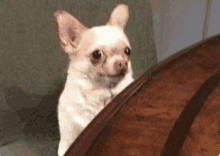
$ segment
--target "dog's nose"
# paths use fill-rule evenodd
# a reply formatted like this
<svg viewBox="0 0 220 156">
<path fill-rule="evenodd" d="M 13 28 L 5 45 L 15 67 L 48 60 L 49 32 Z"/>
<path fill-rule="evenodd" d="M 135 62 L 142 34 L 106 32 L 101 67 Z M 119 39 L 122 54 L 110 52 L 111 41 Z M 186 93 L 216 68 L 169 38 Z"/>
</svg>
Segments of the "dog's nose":
<svg viewBox="0 0 220 156">
<path fill-rule="evenodd" d="M 117 60 L 114 65 L 115 69 L 118 71 L 122 70 L 126 70 L 128 65 L 128 62 L 124 60 L 119 60 L 121 61 Z"/>
</svg>

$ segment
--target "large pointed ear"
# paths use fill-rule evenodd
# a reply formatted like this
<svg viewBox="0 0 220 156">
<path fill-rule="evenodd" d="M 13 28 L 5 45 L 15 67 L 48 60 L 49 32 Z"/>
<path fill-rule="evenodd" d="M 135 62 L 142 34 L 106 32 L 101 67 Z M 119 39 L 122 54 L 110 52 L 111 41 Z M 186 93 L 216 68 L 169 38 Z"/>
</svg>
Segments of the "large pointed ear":
<svg viewBox="0 0 220 156">
<path fill-rule="evenodd" d="M 54 14 L 54 16 L 56 20 L 58 31 L 58 38 L 59 36 L 61 46 L 66 53 L 74 53 L 75 49 L 77 45 L 77 41 L 79 40 L 81 33 L 82 33 L 87 30 L 87 27 L 85 26 L 74 17 L 70 14 L 65 11 L 56 11 Z"/>
<path fill-rule="evenodd" d="M 111 14 L 111 16 L 107 24 L 108 25 L 112 25 L 117 26 L 123 29 L 124 29 L 127 23 L 129 16 L 128 6 L 127 6 L 123 4 L 118 4 L 120 5 L 117 5 L 114 9 Z"/>
</svg>

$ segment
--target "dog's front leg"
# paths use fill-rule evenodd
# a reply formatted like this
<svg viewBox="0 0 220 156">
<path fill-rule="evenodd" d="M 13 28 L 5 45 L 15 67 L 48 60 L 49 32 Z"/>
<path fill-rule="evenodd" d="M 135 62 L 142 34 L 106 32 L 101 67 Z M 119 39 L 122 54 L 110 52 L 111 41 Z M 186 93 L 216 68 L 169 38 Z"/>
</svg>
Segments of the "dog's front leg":
<svg viewBox="0 0 220 156">
<path fill-rule="evenodd" d="M 68 142 L 68 139 L 64 137 L 63 138 L 61 134 L 61 138 L 59 144 L 58 152 L 58 156 L 64 156 L 64 155 L 68 149 L 70 145 L 70 142 Z"/>
<path fill-rule="evenodd" d="M 58 156 L 63 156 L 71 145 L 75 140 L 79 134 L 83 129 L 84 128 L 78 125 L 78 124 L 74 122 L 72 114 L 69 114 L 69 112 L 61 109 L 59 110 L 58 111 L 59 124 L 60 136 L 60 140 L 58 150 Z"/>
</svg>

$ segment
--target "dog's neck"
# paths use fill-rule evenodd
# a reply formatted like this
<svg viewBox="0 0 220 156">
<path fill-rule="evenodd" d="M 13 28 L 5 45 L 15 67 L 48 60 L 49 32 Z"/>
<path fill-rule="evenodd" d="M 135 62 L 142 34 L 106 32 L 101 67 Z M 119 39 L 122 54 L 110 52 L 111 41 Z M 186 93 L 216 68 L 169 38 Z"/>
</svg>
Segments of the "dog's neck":
<svg viewBox="0 0 220 156">
<path fill-rule="evenodd" d="M 115 88 L 122 78 L 117 78 L 117 76 L 114 80 L 104 76 L 97 77 L 93 77 L 93 74 L 88 71 L 89 69 L 86 70 L 88 72 L 83 73 L 81 69 L 79 68 L 83 68 L 83 67 L 82 63 L 77 65 L 74 62 L 74 60 L 71 60 L 68 69 L 68 77 L 71 77 L 72 83 L 74 83 L 74 85 L 80 86 L 82 89 L 89 90 L 105 89 L 110 90 L 114 88 Z"/>
<path fill-rule="evenodd" d="M 129 66 L 128 71 L 124 78 L 119 82 L 113 88 L 105 87 L 99 85 L 90 79 L 88 77 L 86 74 L 82 73 L 78 70 L 75 68 L 74 63 L 69 65 L 66 86 L 67 87 L 70 89 L 77 86 L 80 90 L 84 97 L 86 99 L 92 103 L 104 105 L 108 103 L 116 95 L 124 89 L 128 82 L 132 82 L 133 80 L 132 74 L 131 63 L 129 63 Z"/>
<path fill-rule="evenodd" d="M 104 106 L 107 102 L 108 101 L 114 96 L 111 91 L 110 88 L 108 88 L 98 85 L 91 80 L 86 74 L 82 73 L 74 67 L 74 64 L 70 64 L 68 71 L 72 71 L 70 72 L 68 72 L 66 86 L 67 87 L 70 89 L 75 89 L 75 87 L 79 88 L 80 91 L 84 98 L 92 104 L 99 105 L 99 106 L 102 105 Z"/>
</svg>

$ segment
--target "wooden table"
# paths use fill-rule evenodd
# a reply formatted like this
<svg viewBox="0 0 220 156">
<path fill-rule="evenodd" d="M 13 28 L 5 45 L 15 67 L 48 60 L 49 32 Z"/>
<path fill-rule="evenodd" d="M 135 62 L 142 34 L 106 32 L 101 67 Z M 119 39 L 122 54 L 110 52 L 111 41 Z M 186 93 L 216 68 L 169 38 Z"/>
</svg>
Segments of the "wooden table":
<svg viewBox="0 0 220 156">
<path fill-rule="evenodd" d="M 217 156 L 220 152 L 220 59 L 220 35 L 193 46 L 178 53 L 153 67 L 147 71 L 113 100 L 87 127 L 73 144 L 67 152 L 65 156 L 160 156 Z"/>
</svg>

